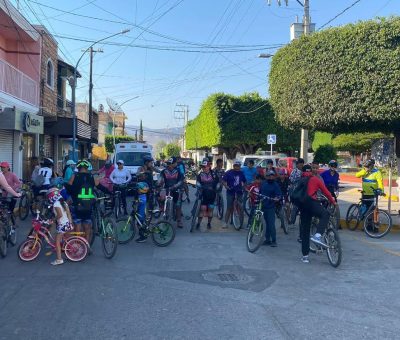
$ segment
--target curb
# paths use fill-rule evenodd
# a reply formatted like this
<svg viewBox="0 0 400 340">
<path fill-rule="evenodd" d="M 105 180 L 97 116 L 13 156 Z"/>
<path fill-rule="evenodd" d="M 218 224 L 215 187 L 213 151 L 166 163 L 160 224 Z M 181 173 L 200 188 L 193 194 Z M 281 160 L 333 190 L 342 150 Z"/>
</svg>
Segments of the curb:
<svg viewBox="0 0 400 340">
<path fill-rule="evenodd" d="M 400 231 L 400 225 L 397 225 L 393 224 L 391 229 L 390 232 L 399 233 Z M 345 219 L 341 219 L 340 222 L 341 227 L 342 229 L 346 229 L 351 230 L 347 227 Z M 359 230 L 362 231 L 363 229 L 363 222 L 361 221 L 358 227 L 355 231 Z M 356 223 L 352 221 L 350 224 L 354 226 L 355 224 Z"/>
</svg>

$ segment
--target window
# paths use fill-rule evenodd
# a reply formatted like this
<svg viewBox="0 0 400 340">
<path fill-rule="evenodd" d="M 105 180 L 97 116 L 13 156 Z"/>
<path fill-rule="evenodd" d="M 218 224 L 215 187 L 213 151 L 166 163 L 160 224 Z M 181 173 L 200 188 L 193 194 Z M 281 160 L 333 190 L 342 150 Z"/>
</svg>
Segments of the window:
<svg viewBox="0 0 400 340">
<path fill-rule="evenodd" d="M 54 67 L 52 61 L 49 59 L 47 62 L 47 76 L 46 83 L 50 88 L 54 89 Z"/>
</svg>

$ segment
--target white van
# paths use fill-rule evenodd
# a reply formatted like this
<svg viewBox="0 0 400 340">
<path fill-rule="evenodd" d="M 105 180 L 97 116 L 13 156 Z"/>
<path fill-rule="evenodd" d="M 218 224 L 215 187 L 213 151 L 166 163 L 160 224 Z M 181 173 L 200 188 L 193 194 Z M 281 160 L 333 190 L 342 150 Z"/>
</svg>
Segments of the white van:
<svg viewBox="0 0 400 340">
<path fill-rule="evenodd" d="M 139 167 L 144 166 L 143 157 L 148 156 L 154 157 L 152 155 L 152 146 L 144 142 L 126 142 L 120 143 L 115 145 L 115 150 L 114 161 L 115 167 L 118 160 L 124 161 L 124 168 L 128 169 L 132 174 L 136 174 Z"/>
</svg>

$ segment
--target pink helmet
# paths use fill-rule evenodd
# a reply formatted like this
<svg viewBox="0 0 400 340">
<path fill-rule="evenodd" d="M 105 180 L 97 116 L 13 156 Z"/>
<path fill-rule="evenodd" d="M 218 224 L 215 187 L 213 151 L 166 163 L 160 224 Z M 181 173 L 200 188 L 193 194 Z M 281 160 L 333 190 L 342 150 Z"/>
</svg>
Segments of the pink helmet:
<svg viewBox="0 0 400 340">
<path fill-rule="evenodd" d="M 61 199 L 62 199 L 62 197 L 58 188 L 51 188 L 47 191 L 46 196 L 47 198 L 50 203 L 53 204 Z"/>
</svg>

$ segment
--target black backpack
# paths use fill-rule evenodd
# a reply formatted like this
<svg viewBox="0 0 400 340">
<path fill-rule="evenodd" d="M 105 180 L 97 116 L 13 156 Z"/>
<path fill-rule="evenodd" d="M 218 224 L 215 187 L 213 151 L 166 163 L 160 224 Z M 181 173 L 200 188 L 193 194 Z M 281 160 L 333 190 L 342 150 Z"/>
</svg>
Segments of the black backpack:
<svg viewBox="0 0 400 340">
<path fill-rule="evenodd" d="M 89 183 L 88 178 L 87 176 L 83 176 L 83 182 L 80 188 L 77 196 L 76 205 L 76 209 L 78 213 L 82 214 L 86 214 L 86 215 L 91 213 L 93 205 L 95 201 L 94 189 L 90 182 Z M 79 177 L 79 174 L 75 175 Z"/>
<path fill-rule="evenodd" d="M 307 194 L 307 190 L 309 179 L 309 177 L 303 177 L 294 184 L 291 191 L 290 192 L 290 200 L 296 205 L 301 205 L 306 200 Z"/>
</svg>

